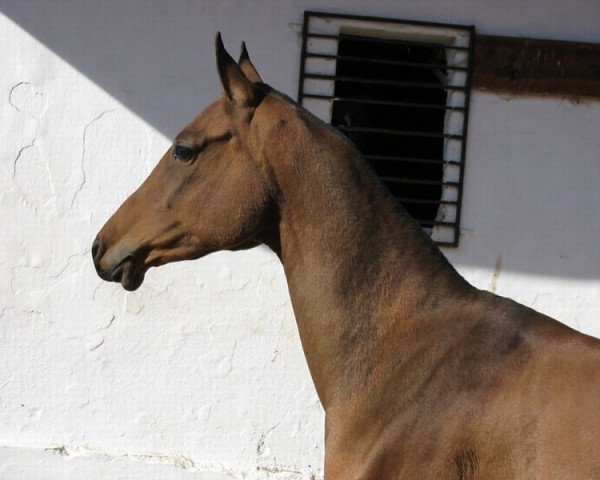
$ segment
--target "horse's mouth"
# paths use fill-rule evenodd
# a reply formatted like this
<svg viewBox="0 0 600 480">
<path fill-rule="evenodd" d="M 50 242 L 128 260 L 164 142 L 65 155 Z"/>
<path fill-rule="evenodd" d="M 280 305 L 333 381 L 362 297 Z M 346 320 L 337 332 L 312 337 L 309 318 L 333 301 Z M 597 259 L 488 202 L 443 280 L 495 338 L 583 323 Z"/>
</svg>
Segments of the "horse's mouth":
<svg viewBox="0 0 600 480">
<path fill-rule="evenodd" d="M 142 265 L 138 265 L 130 258 L 128 258 L 117 267 L 111 274 L 111 280 L 120 283 L 126 291 L 133 291 L 139 288 L 143 282 L 145 274 L 145 270 Z"/>
</svg>

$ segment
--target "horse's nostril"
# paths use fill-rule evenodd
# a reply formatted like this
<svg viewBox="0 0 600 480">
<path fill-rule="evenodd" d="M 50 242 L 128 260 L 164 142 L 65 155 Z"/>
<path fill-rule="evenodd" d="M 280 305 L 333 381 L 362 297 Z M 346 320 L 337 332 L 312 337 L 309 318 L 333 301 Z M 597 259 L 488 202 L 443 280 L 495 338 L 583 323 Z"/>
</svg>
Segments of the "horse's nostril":
<svg viewBox="0 0 600 480">
<path fill-rule="evenodd" d="M 100 250 L 100 242 L 98 238 L 96 238 L 92 244 L 91 253 L 94 261 L 97 262 L 99 258 Z"/>
</svg>

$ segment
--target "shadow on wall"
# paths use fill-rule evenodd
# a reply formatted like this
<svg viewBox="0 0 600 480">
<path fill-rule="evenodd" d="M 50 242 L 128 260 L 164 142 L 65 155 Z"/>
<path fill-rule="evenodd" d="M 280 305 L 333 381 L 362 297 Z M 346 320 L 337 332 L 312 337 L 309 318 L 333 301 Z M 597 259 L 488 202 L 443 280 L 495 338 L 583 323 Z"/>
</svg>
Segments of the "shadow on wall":
<svg viewBox="0 0 600 480">
<path fill-rule="evenodd" d="M 235 55 L 242 39 L 236 36 L 245 32 L 236 23 L 253 25 L 245 31 L 252 31 L 266 23 L 265 17 L 245 2 L 237 2 L 235 15 L 219 7 L 219 2 L 166 2 L 133 0 L 125 2 L 34 2 L 16 1 L 1 2 L 1 12 L 165 136 L 171 138 L 220 92 L 214 57 L 214 37 L 218 29 L 222 28 L 229 48 Z M 227 23 L 218 21 L 219 18 L 226 19 Z"/>
<path fill-rule="evenodd" d="M 287 4 L 266 14 L 252 2 L 146 2 L 139 0 L 124 2 L 70 2 L 57 9 L 54 2 L 15 1 L 1 2 L 0 11 L 166 137 L 171 138 L 206 105 L 215 99 L 220 89 L 214 63 L 214 37 L 216 30 L 222 29 L 232 54 L 245 36 L 264 79 L 294 96 L 299 63 L 300 38 L 289 22 L 301 22 L 303 4 Z M 496 98 L 473 104 L 466 175 L 461 244 L 457 250 L 447 249 L 446 253 L 454 264 L 493 270 L 501 256 L 502 270 L 583 279 L 600 278 L 600 210 L 592 206 L 600 205 L 598 141 L 587 139 L 588 145 L 595 145 L 596 156 L 584 147 L 575 152 L 568 142 L 576 128 L 567 129 L 568 120 L 561 117 L 547 125 L 538 125 L 538 132 L 531 132 L 527 112 L 514 113 L 512 102 L 500 101 Z M 546 151 L 537 144 L 539 134 L 553 138 L 553 148 L 565 138 L 564 152 Z M 598 121 L 600 107 L 597 103 L 586 128 Z M 510 147 L 503 151 L 489 151 L 488 146 L 501 144 Z M 565 164 L 564 158 L 575 158 L 575 163 Z M 523 120 L 523 126 L 515 125 L 515 118 Z M 543 169 L 530 165 L 543 163 Z M 277 62 L 267 62 L 273 56 Z"/>
</svg>

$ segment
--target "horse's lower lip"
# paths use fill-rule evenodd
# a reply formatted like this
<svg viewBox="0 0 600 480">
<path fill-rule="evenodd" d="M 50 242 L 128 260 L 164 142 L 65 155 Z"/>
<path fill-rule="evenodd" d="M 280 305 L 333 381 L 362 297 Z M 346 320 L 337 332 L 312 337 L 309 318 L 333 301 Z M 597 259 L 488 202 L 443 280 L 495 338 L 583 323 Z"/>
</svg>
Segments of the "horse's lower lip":
<svg viewBox="0 0 600 480">
<path fill-rule="evenodd" d="M 132 261 L 127 261 L 118 267 L 113 274 L 114 275 L 118 273 L 118 280 L 114 280 L 120 282 L 125 290 L 132 291 L 140 287 L 144 279 L 144 269 L 137 265 Z"/>
</svg>

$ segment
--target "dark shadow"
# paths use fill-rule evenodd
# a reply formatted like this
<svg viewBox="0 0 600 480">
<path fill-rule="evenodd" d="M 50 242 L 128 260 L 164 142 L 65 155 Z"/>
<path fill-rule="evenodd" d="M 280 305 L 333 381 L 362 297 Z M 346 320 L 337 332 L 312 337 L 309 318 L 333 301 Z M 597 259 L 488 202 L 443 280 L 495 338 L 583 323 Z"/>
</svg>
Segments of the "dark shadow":
<svg viewBox="0 0 600 480">
<path fill-rule="evenodd" d="M 170 139 L 220 93 L 214 62 L 214 38 L 218 26 L 210 22 L 210 12 L 204 11 L 209 7 L 191 2 L 143 2 L 138 0 L 119 2 L 29 2 L 25 0 L 2 2 L 0 11 L 55 53 L 145 121 Z M 239 44 L 234 46 L 229 38 L 228 46 L 236 56 Z"/>
<path fill-rule="evenodd" d="M 445 107 L 447 102 L 447 93 L 434 69 L 425 65 L 444 63 L 444 48 L 433 48 L 429 46 L 399 44 L 368 38 L 342 35 L 338 43 L 336 74 L 339 78 L 335 82 L 332 123 L 350 138 L 364 155 L 386 186 L 410 214 L 425 228 L 430 228 L 436 220 L 442 193 Z M 418 134 L 390 134 L 389 131 L 415 132 Z M 410 106 L 414 104 L 441 107 L 429 108 Z M 429 88 L 434 84 L 439 88 Z M 424 84 L 427 88 L 418 88 Z"/>
</svg>

